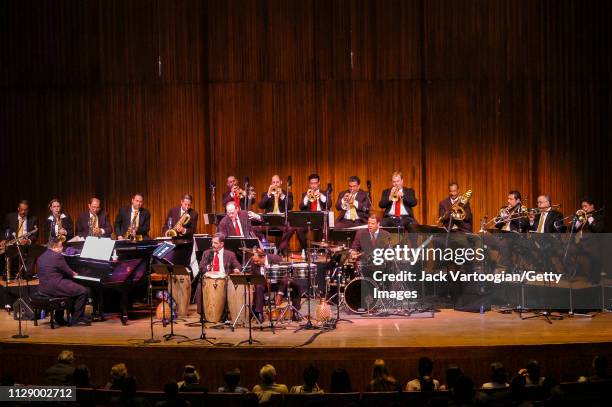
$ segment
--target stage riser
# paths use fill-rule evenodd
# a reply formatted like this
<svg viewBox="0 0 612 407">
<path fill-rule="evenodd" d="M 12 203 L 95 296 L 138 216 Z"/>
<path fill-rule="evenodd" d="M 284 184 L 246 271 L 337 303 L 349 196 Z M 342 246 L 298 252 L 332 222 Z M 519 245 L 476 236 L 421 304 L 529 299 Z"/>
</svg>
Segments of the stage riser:
<svg viewBox="0 0 612 407">
<path fill-rule="evenodd" d="M 130 373 L 138 378 L 139 388 L 143 390 L 160 390 L 165 382 L 180 379 L 182 368 L 187 363 L 196 364 L 203 378 L 203 383 L 213 390 L 222 385 L 223 375 L 226 370 L 237 367 L 242 371 L 243 383 L 250 387 L 256 384 L 259 366 L 269 362 L 276 366 L 280 381 L 289 385 L 302 383 L 302 370 L 311 362 L 321 370 L 320 384 L 325 388 L 329 387 L 330 375 L 335 367 L 344 367 L 349 371 L 356 391 L 363 390 L 368 382 L 371 364 L 375 358 L 385 358 L 393 374 L 404 383 L 416 376 L 416 364 L 419 357 L 429 355 L 435 362 L 434 376 L 444 381 L 444 371 L 447 364 L 456 363 L 477 383 L 488 381 L 490 362 L 501 361 L 511 373 L 516 372 L 528 360 L 532 358 L 539 360 L 543 367 L 543 374 L 567 381 L 590 372 L 592 359 L 595 355 L 602 354 L 612 357 L 612 343 L 563 345 L 477 347 L 345 349 L 272 348 L 256 348 L 252 349 L 189 347 L 183 345 L 142 347 L 27 344 L 2 344 L 0 352 L 1 361 L 0 374 L 13 374 L 20 383 L 43 383 L 44 370 L 53 363 L 58 353 L 64 349 L 74 350 L 78 364 L 87 364 L 92 372 L 93 382 L 100 386 L 107 382 L 110 368 L 114 363 L 125 362 Z"/>
</svg>

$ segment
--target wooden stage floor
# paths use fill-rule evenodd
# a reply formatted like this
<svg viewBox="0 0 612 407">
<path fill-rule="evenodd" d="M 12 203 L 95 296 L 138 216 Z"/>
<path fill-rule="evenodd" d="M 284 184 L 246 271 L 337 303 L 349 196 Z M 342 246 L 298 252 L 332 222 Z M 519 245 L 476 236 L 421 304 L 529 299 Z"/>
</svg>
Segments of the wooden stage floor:
<svg viewBox="0 0 612 407">
<path fill-rule="evenodd" d="M 158 390 L 165 380 L 177 379 L 184 364 L 195 363 L 209 372 L 204 376 L 212 376 L 210 385 L 219 385 L 224 371 L 237 365 L 247 377 L 256 378 L 258 367 L 271 361 L 293 385 L 299 383 L 303 366 L 313 362 L 321 368 L 323 384 L 333 368 L 340 366 L 350 370 L 357 388 L 366 384 L 370 365 L 375 358 L 382 357 L 388 360 L 393 372 L 402 380 L 407 380 L 416 374 L 416 360 L 425 354 L 435 360 L 435 375 L 442 377 L 446 365 L 457 362 L 477 381 L 486 379 L 489 363 L 500 359 L 512 371 L 521 366 L 530 358 L 537 358 L 545 365 L 544 370 L 566 379 L 588 372 L 592 356 L 599 354 L 612 355 L 612 314 L 597 314 L 592 318 L 568 317 L 550 324 L 540 318 L 521 320 L 517 313 L 505 314 L 494 312 L 482 314 L 443 310 L 431 318 L 367 318 L 352 316 L 353 323 L 340 322 L 337 330 L 322 333 L 313 338 L 318 331 L 302 331 L 294 333 L 297 323 L 275 332 L 253 330 L 253 337 L 262 344 L 235 346 L 248 337 L 248 329 L 240 328 L 233 332 L 228 329 L 206 329 L 207 336 L 216 338 L 214 346 L 199 341 L 180 343 L 176 340 L 166 341 L 161 337 L 170 330 L 155 324 L 155 337 L 163 340 L 157 344 L 144 344 L 149 335 L 149 321 L 146 314 L 135 315 L 126 327 L 115 318 L 86 327 L 64 327 L 51 330 L 48 320 L 35 327 L 31 321 L 24 322 L 24 332 L 30 337 L 26 339 L 12 339 L 18 324 L 4 311 L 0 316 L 0 357 L 4 361 L 1 373 L 12 373 L 25 382 L 42 381 L 41 372 L 51 364 L 59 351 L 66 348 L 74 350 L 79 362 L 92 366 L 93 379 L 105 381 L 111 365 L 124 360 L 138 378 L 143 388 Z M 183 321 L 175 325 L 175 333 L 197 339 L 200 334 L 200 327 L 187 327 Z M 195 312 L 189 322 L 197 321 Z M 253 380 L 247 379 L 245 384 L 254 384 Z"/>
</svg>

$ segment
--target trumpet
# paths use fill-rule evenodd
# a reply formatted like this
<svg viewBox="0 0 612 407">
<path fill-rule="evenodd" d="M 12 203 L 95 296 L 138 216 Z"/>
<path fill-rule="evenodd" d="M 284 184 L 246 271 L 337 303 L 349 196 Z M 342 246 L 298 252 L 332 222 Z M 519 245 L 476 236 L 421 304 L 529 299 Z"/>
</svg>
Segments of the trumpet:
<svg viewBox="0 0 612 407">
<path fill-rule="evenodd" d="M 247 190 L 247 191 L 237 186 L 234 186 L 233 191 L 234 193 L 238 195 L 239 199 L 244 199 L 247 194 L 249 198 L 251 198 L 255 196 L 255 189 L 253 186 L 249 186 Z"/>
<path fill-rule="evenodd" d="M 184 225 L 188 224 L 191 219 L 191 216 L 186 212 L 185 212 L 174 226 L 166 231 L 165 234 L 166 237 L 176 237 L 178 234 L 178 227 L 184 227 Z"/>
<path fill-rule="evenodd" d="M 270 186 L 268 192 L 270 194 L 274 196 L 274 204 L 272 213 L 275 214 L 280 214 L 280 208 L 279 203 L 280 197 L 282 193 L 282 188 L 281 188 L 277 186 Z"/>
<path fill-rule="evenodd" d="M 399 188 L 393 187 L 390 194 L 390 200 L 394 202 L 398 201 L 400 199 L 399 196 Z"/>
<path fill-rule="evenodd" d="M 575 214 L 576 216 L 576 220 L 582 224 L 586 223 L 589 217 L 596 213 L 598 213 L 604 210 L 604 208 L 601 208 L 596 210 L 590 211 L 585 211 L 581 209 L 577 210 Z"/>
<path fill-rule="evenodd" d="M 342 200 L 341 207 L 344 211 L 347 211 L 354 207 L 354 202 L 356 194 L 357 193 L 346 192 Z"/>
<path fill-rule="evenodd" d="M 313 202 L 317 200 L 319 195 L 320 195 L 319 189 L 314 190 L 310 189 L 307 192 L 307 197 L 308 201 Z"/>
</svg>

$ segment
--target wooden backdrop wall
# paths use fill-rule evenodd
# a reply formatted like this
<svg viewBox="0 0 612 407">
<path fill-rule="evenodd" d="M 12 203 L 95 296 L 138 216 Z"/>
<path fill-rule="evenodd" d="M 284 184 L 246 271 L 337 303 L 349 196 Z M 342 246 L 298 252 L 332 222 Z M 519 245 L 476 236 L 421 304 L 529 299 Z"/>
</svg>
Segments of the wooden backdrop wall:
<svg viewBox="0 0 612 407">
<path fill-rule="evenodd" d="M 208 184 L 216 180 L 218 209 L 226 175 L 249 176 L 259 193 L 267 188 L 271 174 L 292 175 L 296 192 L 304 190 L 309 172 L 321 173 L 323 185 L 331 181 L 336 195 L 353 173 L 372 181 L 375 202 L 396 168 L 404 172 L 406 183 L 415 188 L 419 201 L 415 214 L 421 223 L 435 222 L 438 201 L 445 196 L 448 180 L 457 180 L 463 189 L 472 188 L 475 219 L 494 214 L 510 189 L 520 189 L 532 205 L 538 192 L 551 193 L 566 214 L 574 211 L 582 194 L 590 194 L 604 202 L 612 202 L 607 176 L 610 172 L 610 133 L 612 61 L 611 32 L 612 6 L 609 1 L 558 0 L 468 1 L 446 0 L 229 0 L 136 0 L 44 1 L 26 0 L 0 3 L 0 116 L 2 189 L 0 212 L 12 211 L 20 198 L 27 198 L 41 218 L 51 197 L 59 197 L 73 216 L 85 208 L 88 197 L 98 194 L 113 217 L 134 191 L 142 191 L 153 216 L 153 234 L 158 234 L 168 208 L 176 204 L 182 192 L 192 192 L 198 211 L 212 210 Z"/>
</svg>

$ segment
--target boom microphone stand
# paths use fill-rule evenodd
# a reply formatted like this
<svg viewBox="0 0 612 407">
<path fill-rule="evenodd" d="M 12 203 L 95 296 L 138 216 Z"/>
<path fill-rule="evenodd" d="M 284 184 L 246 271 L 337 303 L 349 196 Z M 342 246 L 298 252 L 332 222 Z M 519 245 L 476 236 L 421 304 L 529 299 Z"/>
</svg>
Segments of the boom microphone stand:
<svg viewBox="0 0 612 407">
<path fill-rule="evenodd" d="M 24 304 L 26 304 L 23 298 L 21 280 L 23 276 L 27 274 L 27 269 L 20 246 L 18 239 L 15 232 L 13 232 L 13 236 L 15 241 L 15 245 L 18 252 L 20 262 L 19 269 L 18 273 L 17 273 L 18 293 L 19 298 L 16 302 L 15 311 L 17 312 L 18 320 L 18 333 L 12 336 L 13 339 L 25 339 L 30 337 L 22 332 L 22 311 Z"/>
</svg>

